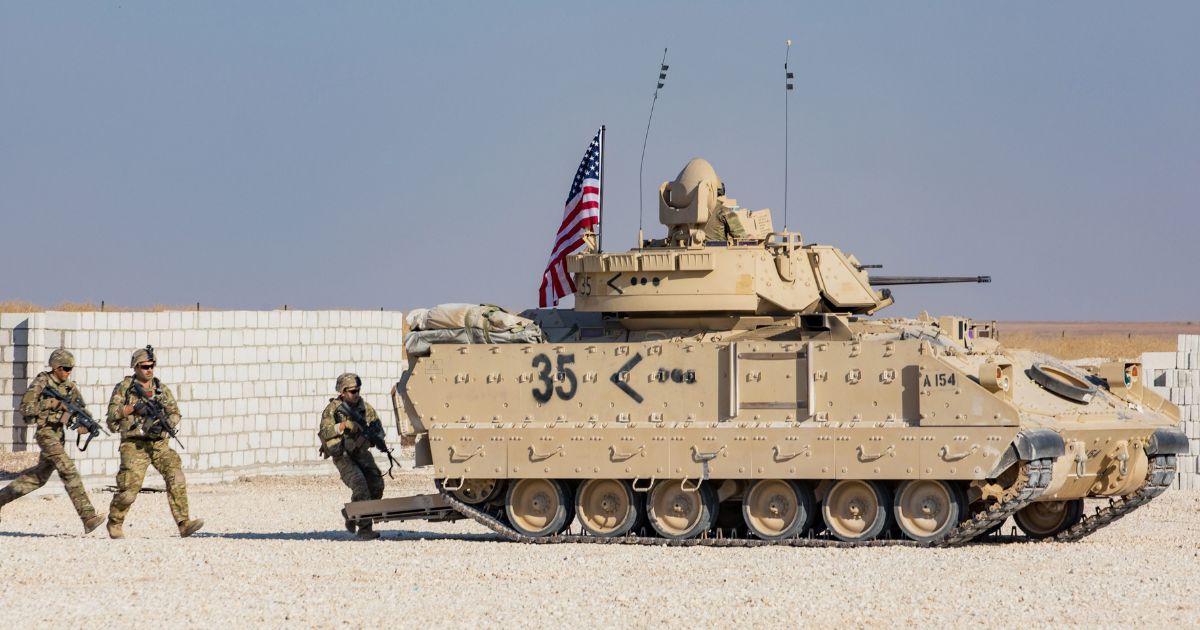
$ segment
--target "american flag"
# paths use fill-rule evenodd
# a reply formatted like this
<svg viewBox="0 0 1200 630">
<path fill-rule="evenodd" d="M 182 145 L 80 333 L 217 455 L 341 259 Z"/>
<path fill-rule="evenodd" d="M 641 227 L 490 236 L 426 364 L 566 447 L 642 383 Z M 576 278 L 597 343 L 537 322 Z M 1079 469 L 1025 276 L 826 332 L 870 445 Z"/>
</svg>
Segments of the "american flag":
<svg viewBox="0 0 1200 630">
<path fill-rule="evenodd" d="M 564 213 L 539 291 L 539 307 L 557 306 L 560 299 L 576 290 L 576 286 L 566 268 L 566 258 L 586 247 L 583 236 L 586 231 L 597 231 L 600 219 L 602 131 L 598 131 L 589 146 L 578 168 L 565 204 Z"/>
</svg>

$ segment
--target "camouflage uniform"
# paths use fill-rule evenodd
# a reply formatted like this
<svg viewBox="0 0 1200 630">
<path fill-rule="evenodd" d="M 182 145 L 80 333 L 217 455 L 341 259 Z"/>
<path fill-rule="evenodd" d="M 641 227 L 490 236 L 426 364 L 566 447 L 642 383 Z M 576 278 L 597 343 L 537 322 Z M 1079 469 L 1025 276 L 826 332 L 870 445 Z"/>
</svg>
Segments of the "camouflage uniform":
<svg viewBox="0 0 1200 630">
<path fill-rule="evenodd" d="M 736 214 L 723 204 L 716 212 L 711 215 L 709 220 L 704 227 L 706 241 L 725 241 L 731 239 L 745 238 L 747 233 Z"/>
<path fill-rule="evenodd" d="M 115 538 L 123 537 L 122 526 L 126 516 L 142 487 L 147 469 L 151 464 L 162 476 L 166 486 L 169 506 L 175 522 L 184 536 L 194 533 L 203 521 L 189 521 L 189 507 L 181 458 L 170 446 L 169 435 L 164 431 L 155 436 L 145 434 L 142 426 L 144 418 L 134 414 L 127 416 L 124 409 L 125 405 L 136 404 L 140 399 L 134 390 L 135 376 L 129 376 L 116 385 L 110 399 L 106 421 L 110 431 L 120 433 L 121 442 L 119 447 L 120 465 L 116 478 L 117 490 L 113 497 L 109 512 L 109 533 Z M 148 386 L 142 384 L 148 398 L 159 400 L 168 415 L 167 422 L 173 428 L 177 428 L 181 420 L 178 404 L 169 388 L 154 377 Z M 153 361 L 153 355 L 139 349 L 131 363 L 135 365 L 143 361 Z"/>
<path fill-rule="evenodd" d="M 361 427 L 354 422 L 342 406 L 347 403 L 340 397 L 331 398 L 321 417 L 318 435 L 322 445 L 321 452 L 332 459 L 344 484 L 351 489 L 351 501 L 376 500 L 382 498 L 384 487 L 383 475 L 370 452 L 370 444 L 363 434 Z M 360 397 L 353 407 L 369 426 L 379 424 L 380 420 L 374 408 Z M 359 387 L 360 380 L 351 374 L 338 377 L 338 393 L 350 386 Z M 374 537 L 371 524 L 359 526 L 358 533 L 364 537 Z M 347 530 L 354 531 L 353 524 L 347 521 Z"/>
<path fill-rule="evenodd" d="M 88 533 L 102 522 L 89 499 L 73 461 L 66 451 L 63 421 L 65 409 L 59 401 L 42 395 L 45 388 L 51 388 L 83 408 L 87 407 L 77 387 L 71 380 L 59 381 L 52 372 L 41 372 L 33 380 L 21 400 L 20 410 L 27 424 L 36 424 L 35 438 L 40 450 L 39 462 L 23 473 L 0 491 L 0 507 L 41 487 L 48 481 L 53 472 L 57 471 L 77 513 L 85 525 L 85 529 Z M 74 367 L 74 358 L 64 350 L 56 350 L 51 356 L 51 367 Z"/>
</svg>

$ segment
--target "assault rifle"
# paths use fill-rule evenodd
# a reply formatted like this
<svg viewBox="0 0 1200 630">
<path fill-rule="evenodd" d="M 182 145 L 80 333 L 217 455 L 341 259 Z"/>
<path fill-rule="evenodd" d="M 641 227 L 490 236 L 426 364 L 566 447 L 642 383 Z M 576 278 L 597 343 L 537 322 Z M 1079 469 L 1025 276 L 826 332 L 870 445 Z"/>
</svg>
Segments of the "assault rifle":
<svg viewBox="0 0 1200 630">
<path fill-rule="evenodd" d="M 169 414 L 161 402 L 154 398 L 149 397 L 140 382 L 134 379 L 133 390 L 140 400 L 134 406 L 133 414 L 142 417 L 142 433 L 152 438 L 158 438 L 164 431 L 177 442 L 182 449 L 187 450 L 178 437 L 178 429 L 171 426 L 169 422 Z"/>
<path fill-rule="evenodd" d="M 359 427 L 371 446 L 387 455 L 389 462 L 388 476 L 394 479 L 392 472 L 393 467 L 397 463 L 392 454 L 393 450 L 386 445 L 385 434 L 382 423 L 368 424 L 365 418 L 343 401 L 339 408 L 347 414 L 355 424 Z"/>
<path fill-rule="evenodd" d="M 91 416 L 86 410 L 51 387 L 47 386 L 42 389 L 42 396 L 54 398 L 60 402 L 70 415 L 69 419 L 65 426 L 69 429 L 76 430 L 81 427 L 87 430 L 88 437 L 84 443 L 80 445 L 81 434 L 77 433 L 76 444 L 80 451 L 85 451 L 92 440 L 100 432 L 109 435 Z"/>
</svg>

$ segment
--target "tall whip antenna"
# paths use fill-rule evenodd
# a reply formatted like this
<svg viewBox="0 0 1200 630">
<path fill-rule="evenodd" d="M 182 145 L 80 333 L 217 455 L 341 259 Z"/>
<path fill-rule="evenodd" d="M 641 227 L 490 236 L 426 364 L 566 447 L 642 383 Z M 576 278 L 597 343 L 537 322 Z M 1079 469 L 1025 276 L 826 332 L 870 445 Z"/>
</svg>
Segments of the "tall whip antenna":
<svg viewBox="0 0 1200 630">
<path fill-rule="evenodd" d="M 787 232 L 788 216 L 788 159 L 789 155 L 788 146 L 788 140 L 789 136 L 788 129 L 788 105 L 790 93 L 794 90 L 794 74 L 788 68 L 788 62 L 790 55 L 790 47 L 793 41 L 789 38 L 786 42 L 785 62 L 784 66 L 785 70 L 785 161 L 784 194 L 784 232 Z"/>
<path fill-rule="evenodd" d="M 639 169 L 639 227 L 638 246 L 640 249 L 643 245 L 643 198 L 644 194 L 643 181 L 643 174 L 644 160 L 650 127 L 652 121 L 655 105 L 660 91 L 665 84 L 666 74 L 669 67 L 666 63 L 667 48 L 664 48 L 663 58 L 660 64 L 660 69 L 652 102 L 644 138 Z"/>
</svg>

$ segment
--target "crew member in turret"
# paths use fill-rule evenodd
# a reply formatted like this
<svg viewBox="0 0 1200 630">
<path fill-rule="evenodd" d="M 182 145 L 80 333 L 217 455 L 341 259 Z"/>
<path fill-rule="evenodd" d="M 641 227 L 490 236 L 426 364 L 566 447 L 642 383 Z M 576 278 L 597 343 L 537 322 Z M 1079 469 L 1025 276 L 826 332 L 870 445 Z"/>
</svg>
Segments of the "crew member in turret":
<svg viewBox="0 0 1200 630">
<path fill-rule="evenodd" d="M 27 470 L 0 491 L 0 508 L 9 503 L 45 485 L 53 472 L 57 471 L 77 513 L 82 520 L 85 534 L 90 533 L 104 521 L 104 517 L 97 514 L 86 492 L 73 461 L 66 451 L 63 420 L 69 414 L 61 401 L 42 393 L 49 387 L 81 408 L 87 407 L 77 387 L 69 378 L 75 366 L 74 355 L 62 348 L 52 351 L 49 360 L 50 370 L 39 373 L 22 396 L 20 410 L 27 424 L 36 427 L 35 438 L 40 450 L 38 464 Z M 79 426 L 79 433 L 87 433 L 87 427 Z"/>
<path fill-rule="evenodd" d="M 170 389 L 155 376 L 157 361 L 152 347 L 148 346 L 133 353 L 130 365 L 136 371 L 115 386 L 110 400 L 106 422 L 110 431 L 120 433 L 120 467 L 116 478 L 117 490 L 111 502 L 107 528 L 111 539 L 124 538 L 123 526 L 126 516 L 142 487 L 147 468 L 152 465 L 162 476 L 166 486 L 169 506 L 181 537 L 188 537 L 203 527 L 203 519 L 189 519 L 189 506 L 181 458 L 170 446 L 169 436 L 181 423 L 179 407 Z M 161 412 L 157 421 L 153 416 L 160 406 Z"/>
<path fill-rule="evenodd" d="M 355 373 L 344 373 L 337 378 L 335 385 L 338 396 L 331 399 L 321 416 L 318 434 L 321 444 L 321 452 L 327 458 L 332 458 L 344 484 L 351 489 L 351 502 L 382 499 L 384 487 L 383 476 L 370 451 L 370 444 L 363 432 L 369 430 L 382 431 L 382 425 L 374 408 L 361 397 L 361 380 Z M 379 534 L 374 531 L 371 522 L 357 526 L 357 537 L 366 540 L 378 538 Z M 352 533 L 356 532 L 355 523 L 346 519 L 345 528 Z"/>
<path fill-rule="evenodd" d="M 747 233 L 738 217 L 734 211 L 737 207 L 736 201 L 725 196 L 725 186 L 722 181 L 717 190 L 717 207 L 715 211 L 710 213 L 710 217 L 704 227 L 706 241 L 724 241 L 742 239 L 747 237 Z"/>
</svg>

